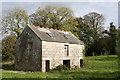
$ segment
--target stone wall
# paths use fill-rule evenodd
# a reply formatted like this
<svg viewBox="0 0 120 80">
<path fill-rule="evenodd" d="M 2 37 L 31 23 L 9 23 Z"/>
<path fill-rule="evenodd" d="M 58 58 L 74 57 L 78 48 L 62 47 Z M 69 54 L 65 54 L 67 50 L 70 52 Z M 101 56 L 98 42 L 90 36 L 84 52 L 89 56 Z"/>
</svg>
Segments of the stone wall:
<svg viewBox="0 0 120 80">
<path fill-rule="evenodd" d="M 70 68 L 74 68 L 75 66 L 80 67 L 80 59 L 84 58 L 83 57 L 82 50 L 83 52 L 84 46 L 83 45 L 73 44 L 64 43 L 50 42 L 42 41 L 42 71 L 45 72 L 46 71 L 45 68 L 46 67 L 45 64 L 45 60 L 50 60 L 50 69 L 54 68 L 59 65 L 62 64 L 63 66 L 63 60 L 70 60 Z M 69 54 L 68 57 L 65 51 L 65 46 L 63 45 L 68 45 L 69 47 Z"/>
<path fill-rule="evenodd" d="M 41 47 L 42 43 L 40 42 L 42 42 L 27 26 L 25 29 L 18 39 L 16 44 L 16 48 L 15 61 L 15 69 L 18 70 L 22 70 L 37 71 L 41 71 L 42 64 L 41 59 L 42 61 L 41 56 L 42 52 L 41 48 L 42 49 Z"/>
</svg>

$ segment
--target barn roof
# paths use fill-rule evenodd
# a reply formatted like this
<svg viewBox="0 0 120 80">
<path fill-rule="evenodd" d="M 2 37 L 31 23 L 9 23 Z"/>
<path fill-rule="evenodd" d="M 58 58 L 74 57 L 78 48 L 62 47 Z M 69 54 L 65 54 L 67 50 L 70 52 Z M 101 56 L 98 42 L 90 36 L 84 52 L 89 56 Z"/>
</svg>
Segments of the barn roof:
<svg viewBox="0 0 120 80">
<path fill-rule="evenodd" d="M 68 43 L 75 44 L 83 44 L 83 42 L 81 41 L 70 32 L 58 30 L 51 29 L 45 28 L 42 27 L 42 28 L 38 26 L 28 25 L 29 28 L 43 41 L 56 42 Z"/>
</svg>

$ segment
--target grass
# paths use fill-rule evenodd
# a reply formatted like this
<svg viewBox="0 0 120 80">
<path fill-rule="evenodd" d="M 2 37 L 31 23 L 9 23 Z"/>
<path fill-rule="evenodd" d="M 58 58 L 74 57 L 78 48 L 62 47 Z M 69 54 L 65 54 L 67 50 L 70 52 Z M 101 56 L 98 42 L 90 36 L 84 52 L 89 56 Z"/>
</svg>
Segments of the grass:
<svg viewBox="0 0 120 80">
<path fill-rule="evenodd" d="M 2 69 L 4 69 L 2 73 L 3 73 L 2 76 L 4 78 L 9 78 L 7 79 L 13 78 L 23 78 L 25 79 L 30 78 L 28 79 L 33 78 L 35 79 L 40 78 L 62 78 L 66 79 L 68 78 L 70 79 L 79 78 L 87 80 L 87 79 L 90 80 L 95 80 L 101 78 L 112 78 L 117 79 L 118 75 L 118 62 L 117 58 L 118 59 L 116 55 L 112 55 L 108 56 L 100 56 L 92 57 L 94 56 L 89 57 L 85 57 L 84 64 L 85 62 L 85 67 L 73 70 L 66 71 L 60 72 L 45 72 L 47 73 L 39 72 L 31 72 L 17 71 L 20 73 L 6 72 L 8 71 L 12 71 L 14 70 L 12 66 L 13 65 L 9 63 L 9 67 L 7 63 L 5 65 L 3 64 L 4 67 L 7 67 Z M 19 74 L 23 72 L 26 74 Z M 11 79 L 13 80 L 15 79 Z M 6 65 L 8 66 L 5 66 Z"/>
</svg>

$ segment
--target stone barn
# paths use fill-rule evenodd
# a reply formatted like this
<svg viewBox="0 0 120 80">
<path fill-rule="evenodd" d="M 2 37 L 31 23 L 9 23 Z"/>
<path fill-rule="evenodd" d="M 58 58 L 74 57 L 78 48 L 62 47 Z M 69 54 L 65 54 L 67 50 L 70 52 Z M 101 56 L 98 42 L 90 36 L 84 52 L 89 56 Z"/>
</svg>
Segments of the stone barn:
<svg viewBox="0 0 120 80">
<path fill-rule="evenodd" d="M 69 68 L 82 67 L 81 62 L 83 58 L 83 53 L 84 45 L 82 41 L 81 41 L 77 38 L 70 32 L 63 31 L 50 29 L 46 28 L 42 28 L 38 26 L 28 25 L 21 34 L 18 38 L 16 44 L 15 64 L 15 69 L 18 70 L 36 71 L 39 71 L 46 72 L 53 68 L 54 68 L 59 65 L 65 65 L 69 67 Z"/>
</svg>

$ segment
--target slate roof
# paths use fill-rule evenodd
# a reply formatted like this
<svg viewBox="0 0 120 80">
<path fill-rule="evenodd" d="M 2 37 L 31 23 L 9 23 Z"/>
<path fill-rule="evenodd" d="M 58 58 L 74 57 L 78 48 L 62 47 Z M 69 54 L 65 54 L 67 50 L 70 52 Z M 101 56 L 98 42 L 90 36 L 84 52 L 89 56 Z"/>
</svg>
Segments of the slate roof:
<svg viewBox="0 0 120 80">
<path fill-rule="evenodd" d="M 68 43 L 75 44 L 79 44 L 83 45 L 83 42 L 81 41 L 70 32 L 63 31 L 51 29 L 46 28 L 42 28 L 38 26 L 29 25 L 26 27 L 28 27 L 43 41 L 55 42 Z"/>
</svg>

